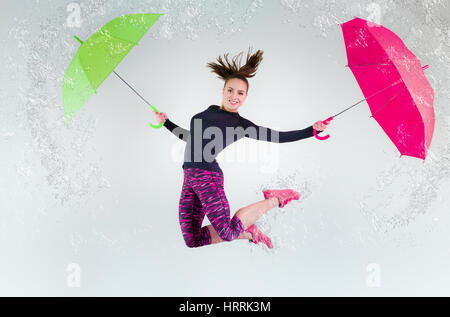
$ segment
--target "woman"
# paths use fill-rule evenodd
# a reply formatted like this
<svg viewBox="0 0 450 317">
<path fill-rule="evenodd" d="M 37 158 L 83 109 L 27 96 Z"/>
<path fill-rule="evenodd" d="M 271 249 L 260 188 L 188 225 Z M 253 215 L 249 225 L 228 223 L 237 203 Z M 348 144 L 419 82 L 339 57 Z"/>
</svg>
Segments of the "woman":
<svg viewBox="0 0 450 317">
<path fill-rule="evenodd" d="M 182 233 L 187 247 L 198 247 L 211 244 L 239 239 L 245 239 L 255 243 L 264 243 L 269 249 L 273 247 L 271 240 L 255 226 L 256 221 L 269 210 L 277 206 L 281 208 L 292 200 L 300 199 L 300 194 L 291 189 L 277 190 L 267 190 L 263 192 L 265 199 L 240 209 L 231 218 L 229 205 L 224 190 L 224 181 L 223 172 L 214 158 L 227 146 L 243 137 L 279 143 L 292 142 L 313 136 L 313 130 L 322 131 L 327 127 L 319 121 L 306 129 L 282 132 L 259 126 L 239 115 L 238 109 L 243 106 L 248 94 L 249 85 L 247 78 L 253 77 L 262 59 L 263 51 L 259 50 L 252 56 L 249 48 L 246 63 L 241 67 L 237 59 L 241 57 L 242 52 L 233 58 L 231 62 L 228 61 L 228 54 L 224 55 L 225 63 L 220 56 L 215 63 L 207 64 L 218 77 L 225 81 L 223 91 L 223 97 L 221 106 L 211 105 L 204 111 L 193 116 L 190 123 L 190 131 L 179 127 L 168 119 L 164 113 L 156 113 L 159 123 L 164 122 L 164 126 L 179 138 L 187 142 L 184 158 L 184 179 L 179 206 L 179 217 Z M 206 214 L 211 224 L 202 228 L 202 222 Z"/>
</svg>

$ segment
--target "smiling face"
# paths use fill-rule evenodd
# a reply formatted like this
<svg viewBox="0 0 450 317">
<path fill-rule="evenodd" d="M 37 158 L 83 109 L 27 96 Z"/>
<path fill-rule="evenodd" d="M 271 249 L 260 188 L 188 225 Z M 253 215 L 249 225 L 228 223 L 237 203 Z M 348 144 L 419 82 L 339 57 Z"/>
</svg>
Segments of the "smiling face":
<svg viewBox="0 0 450 317">
<path fill-rule="evenodd" d="M 238 110 L 243 104 L 246 99 L 247 95 L 247 86 L 246 82 L 237 78 L 233 78 L 228 81 L 223 89 L 223 97 L 222 104 L 221 108 L 227 111 L 234 112 L 238 112 Z"/>
</svg>

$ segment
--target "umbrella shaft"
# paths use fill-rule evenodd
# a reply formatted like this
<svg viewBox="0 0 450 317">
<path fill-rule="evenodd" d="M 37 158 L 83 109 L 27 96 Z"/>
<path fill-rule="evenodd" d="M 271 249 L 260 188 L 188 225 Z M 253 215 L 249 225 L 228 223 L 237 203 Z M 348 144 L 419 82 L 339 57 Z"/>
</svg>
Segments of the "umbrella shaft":
<svg viewBox="0 0 450 317">
<path fill-rule="evenodd" d="M 133 92 L 137 95 L 146 103 L 151 107 L 153 108 L 153 110 L 157 111 L 156 108 L 155 108 L 142 96 L 126 81 L 116 72 L 113 69 L 113 73 L 127 85 Z"/>
<path fill-rule="evenodd" d="M 335 115 L 332 117 L 334 118 L 339 115 L 347 111 L 366 100 L 384 91 L 389 88 L 399 84 L 399 83 L 404 81 L 400 80 L 380 90 L 365 98 L 352 105 Z"/>
<path fill-rule="evenodd" d="M 364 98 L 366 99 L 363 99 L 354 104 L 338 113 L 333 116 L 333 118 L 334 118 L 347 111 L 359 104 L 366 100 L 368 98 Z"/>
</svg>

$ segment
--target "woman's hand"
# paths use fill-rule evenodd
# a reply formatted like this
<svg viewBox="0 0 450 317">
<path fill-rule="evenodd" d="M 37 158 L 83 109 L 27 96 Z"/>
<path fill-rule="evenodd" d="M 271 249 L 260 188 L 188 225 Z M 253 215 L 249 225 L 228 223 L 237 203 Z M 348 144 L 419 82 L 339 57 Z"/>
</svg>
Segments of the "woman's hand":
<svg viewBox="0 0 450 317">
<path fill-rule="evenodd" d="M 162 112 L 158 113 L 159 112 L 154 111 L 154 113 L 156 116 L 156 117 L 158 124 L 159 124 L 166 121 L 168 119 L 166 114 Z"/>
<path fill-rule="evenodd" d="M 326 125 L 321 121 L 317 121 L 313 126 L 314 130 L 319 131 L 324 131 L 326 129 Z"/>
</svg>

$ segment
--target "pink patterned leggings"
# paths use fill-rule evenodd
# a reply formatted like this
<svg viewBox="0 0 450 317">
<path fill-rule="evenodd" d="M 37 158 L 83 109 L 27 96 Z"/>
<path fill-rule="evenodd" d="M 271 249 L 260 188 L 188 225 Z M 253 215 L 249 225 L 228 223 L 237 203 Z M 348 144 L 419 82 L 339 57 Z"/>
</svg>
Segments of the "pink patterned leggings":
<svg viewBox="0 0 450 317">
<path fill-rule="evenodd" d="M 188 168 L 184 170 L 184 180 L 179 205 L 179 219 L 184 240 L 188 247 L 198 247 L 211 244 L 211 237 L 207 226 L 202 227 L 202 223 L 205 215 L 222 240 L 229 241 L 236 239 L 245 229 L 240 219 L 237 217 L 230 218 L 230 208 L 224 190 L 224 178 L 222 172 L 210 171 L 197 168 Z"/>
</svg>

